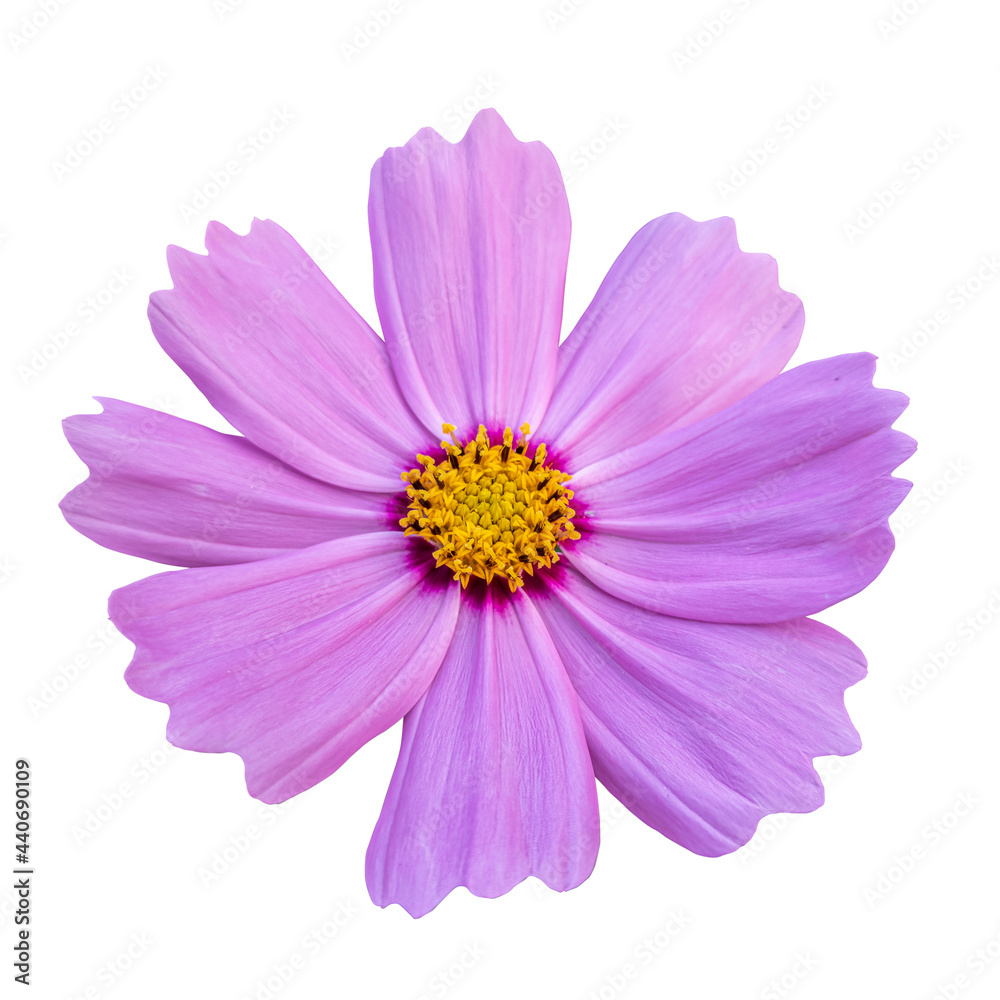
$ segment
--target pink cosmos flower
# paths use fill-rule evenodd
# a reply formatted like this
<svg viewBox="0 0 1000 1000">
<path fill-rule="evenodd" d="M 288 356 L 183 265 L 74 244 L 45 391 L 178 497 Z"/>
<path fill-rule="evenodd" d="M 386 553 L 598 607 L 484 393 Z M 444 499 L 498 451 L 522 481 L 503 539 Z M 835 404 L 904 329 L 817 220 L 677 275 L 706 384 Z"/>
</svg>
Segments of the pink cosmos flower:
<svg viewBox="0 0 1000 1000">
<path fill-rule="evenodd" d="M 170 705 L 169 741 L 186 749 L 240 754 L 251 795 L 276 804 L 328 777 L 365 743 L 403 718 L 401 750 L 366 859 L 371 899 L 424 915 L 457 885 L 493 898 L 532 874 L 561 891 L 589 877 L 599 845 L 596 779 L 643 821 L 689 850 L 714 857 L 744 845 L 766 813 L 813 811 L 824 799 L 812 757 L 855 752 L 861 744 L 844 708 L 843 691 L 865 674 L 863 654 L 841 634 L 806 617 L 860 591 L 882 571 L 893 545 L 887 519 L 910 485 L 890 475 L 915 445 L 890 426 L 907 402 L 900 393 L 873 388 L 874 357 L 855 353 L 785 370 L 804 324 L 800 300 L 779 288 L 773 258 L 740 251 L 730 218 L 696 222 L 676 213 L 652 220 L 624 248 L 569 338 L 558 344 L 571 220 L 559 168 L 542 143 L 519 143 L 491 109 L 454 145 L 427 128 L 374 164 L 369 209 L 380 339 L 284 230 L 258 219 L 244 237 L 211 223 L 204 256 L 170 247 L 173 289 L 152 294 L 149 315 L 156 339 L 242 437 L 109 398 L 101 414 L 69 417 L 65 433 L 92 473 L 61 504 L 69 523 L 106 547 L 187 569 L 155 575 L 112 594 L 109 615 L 137 648 L 125 678 L 136 692 Z"/>
</svg>

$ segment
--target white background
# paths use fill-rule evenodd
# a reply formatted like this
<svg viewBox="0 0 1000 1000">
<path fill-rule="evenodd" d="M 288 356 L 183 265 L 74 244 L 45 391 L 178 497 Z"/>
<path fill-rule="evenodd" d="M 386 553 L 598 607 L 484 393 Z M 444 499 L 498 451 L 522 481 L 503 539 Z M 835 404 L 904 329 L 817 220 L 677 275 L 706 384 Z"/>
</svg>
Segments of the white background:
<svg viewBox="0 0 1000 1000">
<path fill-rule="evenodd" d="M 272 997 L 638 998 L 991 998 L 1000 992 L 998 725 L 997 323 L 1000 248 L 997 178 L 998 8 L 988 0 L 908 0 L 893 18 L 893 0 L 653 3 L 604 0 L 490 3 L 396 0 L 382 27 L 370 17 L 389 0 L 69 1 L 47 20 L 40 4 L 8 0 L 2 12 L 2 240 L 5 438 L 2 607 L 5 615 L 2 772 L 24 755 L 34 770 L 34 992 L 44 998 Z M 398 727 L 366 747 L 334 776 L 277 811 L 247 797 L 239 758 L 166 750 L 166 706 L 139 698 L 121 680 L 132 645 L 105 631 L 107 593 L 162 567 L 102 549 L 65 525 L 55 504 L 86 473 L 61 436 L 61 417 L 99 410 L 92 395 L 119 397 L 227 429 L 153 340 L 144 313 L 149 292 L 169 285 L 163 250 L 171 242 L 200 251 L 205 224 L 214 217 L 243 232 L 254 215 L 276 219 L 312 252 L 349 300 L 375 325 L 366 211 L 369 168 L 379 154 L 428 124 L 456 140 L 480 102 L 496 106 L 519 138 L 545 140 L 565 170 L 574 225 L 564 329 L 568 331 L 625 241 L 651 217 L 677 210 L 699 219 L 733 215 L 743 248 L 776 256 L 783 285 L 804 300 L 807 322 L 798 361 L 863 349 L 881 356 L 876 383 L 908 392 L 913 403 L 897 424 L 921 442 L 902 472 L 917 485 L 893 520 L 899 547 L 887 570 L 861 595 L 821 615 L 863 647 L 871 676 L 848 693 L 848 706 L 866 745 L 853 759 L 820 761 L 828 802 L 817 814 L 766 819 L 748 848 L 715 861 L 687 854 L 602 797 L 606 828 L 595 873 L 580 889 L 559 895 L 530 880 L 500 900 L 481 900 L 460 889 L 423 920 L 372 906 L 364 889 L 363 856 L 395 760 Z M 182 207 L 232 158 L 242 169 L 207 207 L 186 219 Z M 103 117 L 114 127 L 68 171 L 55 168 Z M 251 161 L 241 150 L 279 111 L 293 118 Z M 23 367 L 74 320 L 79 331 L 27 378 Z M 129 279 L 89 323 L 81 314 L 119 270 Z M 0 888 L 4 956 L 12 954 L 11 889 Z M 217 856 L 237 859 L 212 883 L 199 876 Z M 364 48 L 345 49 L 366 21 L 373 35 Z M 123 117 L 121 93 L 142 94 Z M 5 844 L 13 809 L 2 808 Z"/>
</svg>

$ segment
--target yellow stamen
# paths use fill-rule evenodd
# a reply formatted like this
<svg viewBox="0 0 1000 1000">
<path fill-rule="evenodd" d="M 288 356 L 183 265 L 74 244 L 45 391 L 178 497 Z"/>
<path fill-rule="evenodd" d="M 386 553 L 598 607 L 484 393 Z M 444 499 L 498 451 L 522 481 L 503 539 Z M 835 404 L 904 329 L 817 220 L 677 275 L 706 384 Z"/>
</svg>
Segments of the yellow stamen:
<svg viewBox="0 0 1000 1000">
<path fill-rule="evenodd" d="M 399 521 L 405 535 L 420 535 L 437 546 L 433 556 L 438 566 L 445 565 L 454 572 L 454 579 L 466 587 L 473 575 L 489 583 L 496 577 L 504 579 L 512 592 L 524 583 L 523 573 L 533 574 L 536 563 L 549 567 L 559 560 L 558 543 L 580 537 L 570 520 L 576 513 L 569 505 L 574 493 L 563 486 L 572 476 L 545 465 L 546 445 L 538 445 L 532 457 L 527 454 L 530 425 L 524 424 L 516 444 L 510 427 L 504 430 L 502 443 L 491 445 L 485 426 L 480 424 L 477 435 L 463 446 L 454 435 L 454 425 L 444 424 L 442 430 L 453 440 L 440 442 L 446 457 L 437 463 L 426 455 L 415 456 L 420 466 L 402 474 L 410 501 L 407 516 Z"/>
</svg>

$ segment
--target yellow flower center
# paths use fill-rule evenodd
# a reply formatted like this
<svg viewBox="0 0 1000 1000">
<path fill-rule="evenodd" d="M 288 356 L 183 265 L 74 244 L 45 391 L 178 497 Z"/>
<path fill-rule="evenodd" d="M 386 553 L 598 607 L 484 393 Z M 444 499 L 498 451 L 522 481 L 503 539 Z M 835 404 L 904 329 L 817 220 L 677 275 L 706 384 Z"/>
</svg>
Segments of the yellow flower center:
<svg viewBox="0 0 1000 1000">
<path fill-rule="evenodd" d="M 420 466 L 402 474 L 410 500 L 407 516 L 399 521 L 405 535 L 420 535 L 435 545 L 434 557 L 438 566 L 447 565 L 464 588 L 474 575 L 489 583 L 495 575 L 505 579 L 512 592 L 524 583 L 523 573 L 532 574 L 537 563 L 549 567 L 559 559 L 557 547 L 563 540 L 580 538 L 571 521 L 576 512 L 568 505 L 574 494 L 562 485 L 572 477 L 545 464 L 547 446 L 539 444 L 532 455 L 528 454 L 529 425 L 524 423 L 516 445 L 510 427 L 504 430 L 502 443 L 491 444 L 485 427 L 481 424 L 475 437 L 463 446 L 454 435 L 455 426 L 444 423 L 443 430 L 452 440 L 440 442 L 447 456 L 439 462 L 428 456 L 416 455 Z"/>
</svg>

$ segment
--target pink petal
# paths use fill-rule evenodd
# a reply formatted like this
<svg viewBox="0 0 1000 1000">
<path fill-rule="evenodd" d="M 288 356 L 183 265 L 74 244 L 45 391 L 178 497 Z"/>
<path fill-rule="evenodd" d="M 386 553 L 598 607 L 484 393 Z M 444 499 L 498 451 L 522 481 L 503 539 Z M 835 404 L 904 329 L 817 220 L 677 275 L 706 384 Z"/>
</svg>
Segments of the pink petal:
<svg viewBox="0 0 1000 1000">
<path fill-rule="evenodd" d="M 207 257 L 171 246 L 167 256 L 175 288 L 151 295 L 149 316 L 156 339 L 226 419 L 255 445 L 309 476 L 350 488 L 381 491 L 399 489 L 400 473 L 413 466 L 414 455 L 427 447 L 427 438 L 399 394 L 383 344 L 302 249 L 285 231 L 271 221 L 254 220 L 248 235 L 241 237 L 217 223 L 210 223 L 206 236 Z"/>
<path fill-rule="evenodd" d="M 894 546 L 887 519 L 911 485 L 889 474 L 914 451 L 914 441 L 889 427 L 908 402 L 903 394 L 871 386 L 875 358 L 860 353 L 817 361 L 789 370 L 728 409 L 679 431 L 670 431 L 579 472 L 571 483 L 588 516 L 579 520 L 589 533 L 566 552 L 566 558 L 604 590 L 639 606 L 679 617 L 725 622 L 775 622 L 814 613 L 859 592 L 881 572 Z"/>
<path fill-rule="evenodd" d="M 573 467 L 581 468 L 669 428 L 684 427 L 737 401 L 781 372 L 797 346 L 804 322 L 799 299 L 778 286 L 776 261 L 768 255 L 740 251 L 733 221 L 726 217 L 698 223 L 676 212 L 651 221 L 637 233 L 618 257 L 580 321 L 560 348 L 557 381 L 547 415 L 535 438 L 557 448 Z"/>
<path fill-rule="evenodd" d="M 369 211 L 377 307 L 396 376 L 411 407 L 432 433 L 439 434 L 443 421 L 452 423 L 470 437 L 481 422 L 491 429 L 539 422 L 548 401 L 554 380 L 570 229 L 568 205 L 559 169 L 544 144 L 518 142 L 497 113 L 491 109 L 478 113 L 461 142 L 452 145 L 430 128 L 423 129 L 403 147 L 389 149 L 372 169 Z"/>
<path fill-rule="evenodd" d="M 861 745 L 844 707 L 843 691 L 865 675 L 865 658 L 851 642 L 831 628 L 806 618 L 773 625 L 733 625 L 686 621 L 643 610 L 608 595 L 569 568 L 556 580 L 547 576 L 552 601 L 538 601 L 539 610 L 579 696 L 583 722 L 597 777 L 618 799 L 647 824 L 688 849 L 712 857 L 735 850 L 751 838 L 761 817 L 774 812 L 808 812 L 823 803 L 823 788 L 810 760 L 818 755 L 854 753 Z"/>
<path fill-rule="evenodd" d="M 398 531 L 349 537 L 271 559 L 234 566 L 190 569 L 156 575 L 112 593 L 110 618 L 137 647 L 125 679 L 137 693 L 171 705 L 167 739 L 181 748 L 211 752 L 233 751 L 244 759 L 249 793 L 266 802 L 281 802 L 329 776 L 362 745 L 398 721 L 418 700 L 435 674 L 450 641 L 457 615 L 459 587 L 433 588 L 422 582 L 432 562 L 413 558 L 409 541 Z"/>
<path fill-rule="evenodd" d="M 88 479 L 66 495 L 60 505 L 68 522 L 83 534 L 109 548 L 155 561 L 185 566 L 221 565 L 257 560 L 341 537 L 382 530 L 392 521 L 387 513 L 389 495 L 346 490 L 307 477 L 244 440 L 158 411 L 117 400 L 102 398 L 104 413 L 73 416 L 62 422 L 69 442 L 91 471 Z"/>
<path fill-rule="evenodd" d="M 488 593 L 482 608 L 466 597 L 461 607 L 452 645 L 431 687 L 405 720 L 399 759 L 368 851 L 366 868 L 369 891 L 376 905 L 400 904 L 414 917 L 432 910 L 455 886 L 466 885 L 476 896 L 499 897 L 531 874 L 555 889 L 567 890 L 587 879 L 595 862 L 599 838 L 596 787 L 575 697 L 563 667 L 534 605 L 523 593 L 509 599 Z"/>
</svg>

